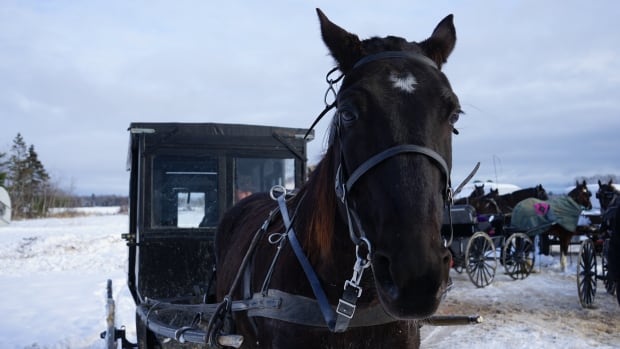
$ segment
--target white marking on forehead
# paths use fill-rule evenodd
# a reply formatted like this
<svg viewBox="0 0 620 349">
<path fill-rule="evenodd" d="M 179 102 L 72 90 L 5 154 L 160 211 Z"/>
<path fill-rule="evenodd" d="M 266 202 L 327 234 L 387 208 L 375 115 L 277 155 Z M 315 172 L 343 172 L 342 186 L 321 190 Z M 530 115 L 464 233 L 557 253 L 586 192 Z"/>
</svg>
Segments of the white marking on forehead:
<svg viewBox="0 0 620 349">
<path fill-rule="evenodd" d="M 409 73 L 403 74 L 399 74 L 392 72 L 389 79 L 392 83 L 394 88 L 401 90 L 408 93 L 413 93 L 415 90 L 415 86 L 417 85 L 417 81 L 413 74 Z"/>
</svg>

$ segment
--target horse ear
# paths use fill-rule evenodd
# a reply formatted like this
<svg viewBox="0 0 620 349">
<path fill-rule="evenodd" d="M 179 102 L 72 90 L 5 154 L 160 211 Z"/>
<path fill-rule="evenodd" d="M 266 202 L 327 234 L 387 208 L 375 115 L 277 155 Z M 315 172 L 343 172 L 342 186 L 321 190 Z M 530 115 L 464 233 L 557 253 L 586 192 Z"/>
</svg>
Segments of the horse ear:
<svg viewBox="0 0 620 349">
<path fill-rule="evenodd" d="M 437 64 L 439 68 L 446 62 L 448 57 L 451 53 L 455 46 L 456 40 L 456 31 L 453 22 L 453 16 L 451 13 L 441 21 L 434 30 L 431 36 L 427 39 L 419 44 L 422 48 L 427 56 L 433 60 Z"/>
<path fill-rule="evenodd" d="M 331 54 L 337 62 L 340 70 L 342 72 L 346 75 L 361 56 L 361 43 L 357 35 L 350 33 L 331 22 L 320 9 L 316 9 L 319 18 L 322 36 L 324 42 L 330 51 Z"/>
</svg>

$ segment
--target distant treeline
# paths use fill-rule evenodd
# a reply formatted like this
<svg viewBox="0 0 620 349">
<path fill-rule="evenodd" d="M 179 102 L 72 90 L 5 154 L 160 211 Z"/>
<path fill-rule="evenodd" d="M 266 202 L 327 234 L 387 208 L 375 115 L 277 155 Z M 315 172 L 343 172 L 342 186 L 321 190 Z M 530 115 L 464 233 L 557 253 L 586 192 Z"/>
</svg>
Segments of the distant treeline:
<svg viewBox="0 0 620 349">
<path fill-rule="evenodd" d="M 616 183 L 614 184 L 620 184 L 620 178 L 617 176 L 612 174 L 609 174 L 605 175 L 596 175 L 588 177 L 583 176 L 576 179 L 576 180 L 580 181 L 581 180 L 585 180 L 587 184 L 597 184 L 599 180 L 604 183 L 608 183 L 611 179 L 612 183 Z"/>
<path fill-rule="evenodd" d="M 71 198 L 72 207 L 83 207 L 106 206 L 119 206 L 123 207 L 128 205 L 128 197 L 124 196 L 110 195 L 98 195 L 100 196 L 94 195 L 88 196 L 75 196 Z"/>
</svg>

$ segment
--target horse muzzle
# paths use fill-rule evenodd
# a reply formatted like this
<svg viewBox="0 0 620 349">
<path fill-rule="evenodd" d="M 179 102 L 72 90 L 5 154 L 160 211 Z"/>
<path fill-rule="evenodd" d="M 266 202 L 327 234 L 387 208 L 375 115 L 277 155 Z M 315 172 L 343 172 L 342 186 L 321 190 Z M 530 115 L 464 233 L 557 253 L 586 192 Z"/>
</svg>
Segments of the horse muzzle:
<svg viewBox="0 0 620 349">
<path fill-rule="evenodd" d="M 395 318 L 404 319 L 416 319 L 425 318 L 431 315 L 436 311 L 448 288 L 449 270 L 451 259 L 449 251 L 442 246 L 435 254 L 426 254 L 424 263 L 418 258 L 410 258 L 403 261 L 393 258 L 378 251 L 374 254 L 372 266 L 378 296 L 386 312 Z"/>
</svg>

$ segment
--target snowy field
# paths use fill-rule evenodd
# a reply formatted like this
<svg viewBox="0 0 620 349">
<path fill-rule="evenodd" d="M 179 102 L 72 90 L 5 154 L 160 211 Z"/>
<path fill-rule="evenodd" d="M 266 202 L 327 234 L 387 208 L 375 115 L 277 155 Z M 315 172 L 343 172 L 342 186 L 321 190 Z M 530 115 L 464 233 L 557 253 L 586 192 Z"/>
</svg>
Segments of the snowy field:
<svg viewBox="0 0 620 349">
<path fill-rule="evenodd" d="M 104 348 L 104 342 L 98 336 L 105 328 L 105 287 L 107 278 L 113 280 L 117 311 L 117 323 L 126 325 L 130 341 L 135 341 L 134 312 L 133 302 L 126 285 L 127 251 L 120 234 L 127 232 L 128 217 L 110 210 L 106 214 L 72 218 L 16 221 L 0 229 L 0 312 L 0 349 L 42 348 Z M 452 271 L 454 286 L 439 310 L 440 314 L 478 314 L 484 317 L 484 323 L 473 326 L 440 327 L 424 326 L 422 330 L 422 348 L 620 348 L 620 308 L 614 297 L 605 293 L 600 281 L 594 309 L 582 309 L 577 296 L 575 270 L 576 255 L 571 255 L 567 272 L 560 272 L 557 253 L 554 258 L 546 258 L 542 266 L 536 265 L 537 272 L 525 280 L 515 281 L 502 274 L 501 266 L 492 285 L 478 290 L 465 275 Z"/>
</svg>

